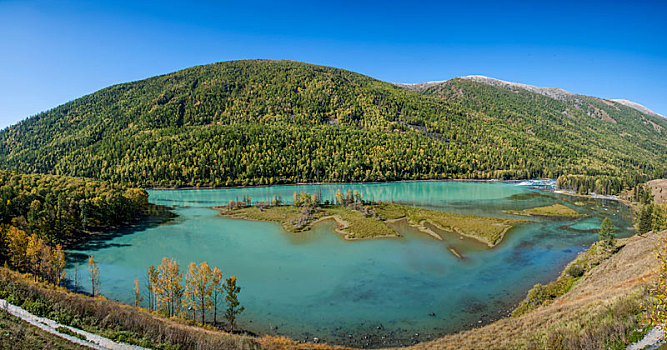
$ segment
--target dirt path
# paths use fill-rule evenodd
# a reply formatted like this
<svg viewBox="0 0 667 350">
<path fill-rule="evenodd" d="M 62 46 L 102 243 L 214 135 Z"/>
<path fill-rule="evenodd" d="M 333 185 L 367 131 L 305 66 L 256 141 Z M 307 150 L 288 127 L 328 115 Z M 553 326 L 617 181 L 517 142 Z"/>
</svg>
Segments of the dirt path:
<svg viewBox="0 0 667 350">
<path fill-rule="evenodd" d="M 657 328 L 653 328 L 647 333 L 643 339 L 638 342 L 631 344 L 626 347 L 626 350 L 634 350 L 657 349 L 661 343 L 660 338 L 662 335 L 663 331 Z"/>
<path fill-rule="evenodd" d="M 0 299 L 0 307 L 12 315 L 21 319 L 43 330 L 44 331 L 62 338 L 74 343 L 94 349 L 105 350 L 143 350 L 147 348 L 116 342 L 107 338 L 85 331 L 60 324 L 52 320 L 40 317 L 33 314 L 20 307 L 10 304 L 5 299 Z M 60 327 L 65 327 L 73 332 L 84 336 L 86 340 L 83 340 L 71 335 L 60 333 L 56 329 Z"/>
</svg>

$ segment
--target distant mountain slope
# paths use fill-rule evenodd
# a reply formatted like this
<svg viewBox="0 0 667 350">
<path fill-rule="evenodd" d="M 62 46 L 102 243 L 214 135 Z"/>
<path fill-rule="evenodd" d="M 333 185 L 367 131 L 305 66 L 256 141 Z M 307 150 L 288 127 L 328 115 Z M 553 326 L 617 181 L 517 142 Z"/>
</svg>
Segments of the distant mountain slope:
<svg viewBox="0 0 667 350">
<path fill-rule="evenodd" d="M 667 145 L 667 120 L 607 100 L 575 94 L 556 88 L 543 88 L 522 84 L 505 82 L 485 77 L 471 76 L 431 85 L 420 90 L 421 94 L 437 97 L 444 101 L 455 103 L 501 121 L 543 139 L 558 139 L 561 144 L 571 146 L 579 152 L 586 152 L 595 160 L 610 159 L 606 166 L 619 166 L 633 163 L 640 167 L 656 162 L 667 162 L 667 156 L 665 152 Z M 591 164 L 594 169 L 598 166 Z"/>
<path fill-rule="evenodd" d="M 253 60 L 226 62 L 189 68 L 178 72 L 106 88 L 27 119 L 0 132 L 0 166 L 21 171 L 89 177 L 142 186 L 217 186 L 306 182 L 375 181 L 440 178 L 506 178 L 553 177 L 567 173 L 619 176 L 629 183 L 665 174 L 666 135 L 667 121 L 607 101 L 576 96 L 566 102 L 522 90 L 515 91 L 462 79 L 430 85 L 416 92 L 349 71 L 290 61 Z"/>
<path fill-rule="evenodd" d="M 646 107 L 638 103 L 624 99 L 612 99 L 612 101 L 616 102 L 621 104 L 635 109 L 643 113 L 651 115 L 665 118 L 665 117 L 659 114 L 654 112 Z"/>
</svg>

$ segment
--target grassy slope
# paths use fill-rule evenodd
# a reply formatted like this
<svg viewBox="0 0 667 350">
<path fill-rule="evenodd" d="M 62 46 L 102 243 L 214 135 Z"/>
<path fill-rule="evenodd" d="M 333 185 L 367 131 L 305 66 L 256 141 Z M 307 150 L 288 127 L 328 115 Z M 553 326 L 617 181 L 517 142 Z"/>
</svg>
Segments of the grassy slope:
<svg viewBox="0 0 667 350">
<path fill-rule="evenodd" d="M 18 318 L 11 315 L 0 308 L 0 349 L 88 349 L 88 348 L 68 342 L 68 341 L 37 328 Z"/>
<path fill-rule="evenodd" d="M 657 179 L 647 182 L 646 185 L 649 189 L 650 188 L 655 199 L 655 203 L 660 205 L 667 204 L 667 179 Z"/>
<path fill-rule="evenodd" d="M 553 303 L 521 316 L 503 319 L 481 328 L 465 331 L 411 347 L 410 349 L 448 349 L 473 348 L 478 349 L 523 348 L 600 349 L 619 346 L 631 340 L 632 334 L 638 325 L 638 316 L 642 309 L 642 302 L 646 300 L 645 281 L 654 277 L 650 270 L 657 267 L 654 251 L 654 245 L 659 236 L 667 236 L 667 230 L 660 234 L 649 234 L 642 237 L 635 236 L 618 241 L 624 247 L 614 255 L 589 271 L 576 283 L 568 293 L 556 299 Z"/>
<path fill-rule="evenodd" d="M 226 333 L 193 326 L 190 322 L 179 319 L 169 319 L 142 309 L 98 297 L 94 298 L 70 292 L 64 288 L 34 282 L 30 276 L 20 274 L 5 268 L 0 268 L 0 294 L 10 302 L 23 307 L 30 312 L 39 316 L 50 318 L 62 323 L 104 336 L 110 339 L 140 345 L 146 347 L 164 349 L 184 348 L 213 349 L 257 349 L 264 348 L 254 338 Z"/>
</svg>

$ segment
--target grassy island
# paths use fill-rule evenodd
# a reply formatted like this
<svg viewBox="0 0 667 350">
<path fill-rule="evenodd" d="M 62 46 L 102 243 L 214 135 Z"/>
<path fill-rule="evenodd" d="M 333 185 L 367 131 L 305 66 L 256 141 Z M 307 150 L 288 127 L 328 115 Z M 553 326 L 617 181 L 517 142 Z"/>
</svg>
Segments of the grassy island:
<svg viewBox="0 0 667 350">
<path fill-rule="evenodd" d="M 411 226 L 435 239 L 443 240 L 441 234 L 435 231 L 442 231 L 474 239 L 492 247 L 501 242 L 507 232 L 522 220 L 463 215 L 390 203 L 375 203 L 363 201 L 359 195 L 348 191 L 348 195 L 343 195 L 339 192 L 335 205 L 328 202 L 321 203 L 317 196 L 305 193 L 295 194 L 293 205 L 284 205 L 277 198 L 270 202 L 261 202 L 251 207 L 248 201 L 238 202 L 231 202 L 225 207 L 216 207 L 223 215 L 238 219 L 277 222 L 288 232 L 298 232 L 310 230 L 315 224 L 324 220 L 333 220 L 338 224 L 334 231 L 343 235 L 346 240 L 353 240 L 401 237 L 400 233 L 390 224 L 404 219 Z"/>
<path fill-rule="evenodd" d="M 533 208 L 527 209 L 519 211 L 513 210 L 506 210 L 503 212 L 510 214 L 526 216 L 534 216 L 557 217 L 572 218 L 576 217 L 585 216 L 584 214 L 580 214 L 575 210 L 564 205 L 560 204 L 553 204 L 555 205 Z"/>
</svg>

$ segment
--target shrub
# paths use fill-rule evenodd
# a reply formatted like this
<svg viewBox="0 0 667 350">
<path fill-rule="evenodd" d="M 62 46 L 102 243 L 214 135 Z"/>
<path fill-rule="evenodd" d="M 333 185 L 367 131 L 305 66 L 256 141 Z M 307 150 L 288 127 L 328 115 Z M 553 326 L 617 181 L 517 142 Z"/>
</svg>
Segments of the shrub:
<svg viewBox="0 0 667 350">
<path fill-rule="evenodd" d="M 87 340 L 87 338 L 83 335 L 75 332 L 66 327 L 61 326 L 57 328 L 56 327 L 56 331 L 60 332 L 58 333 L 66 334 L 68 335 L 73 336 L 82 340 Z"/>
<path fill-rule="evenodd" d="M 574 278 L 577 278 L 583 276 L 585 272 L 585 268 L 582 266 L 578 264 L 574 264 L 570 266 L 569 266 L 566 272 L 570 276 Z"/>
<path fill-rule="evenodd" d="M 47 316 L 48 314 L 48 309 L 46 305 L 40 302 L 32 302 L 26 301 L 20 306 L 24 309 L 33 314 L 40 316 Z"/>
</svg>

